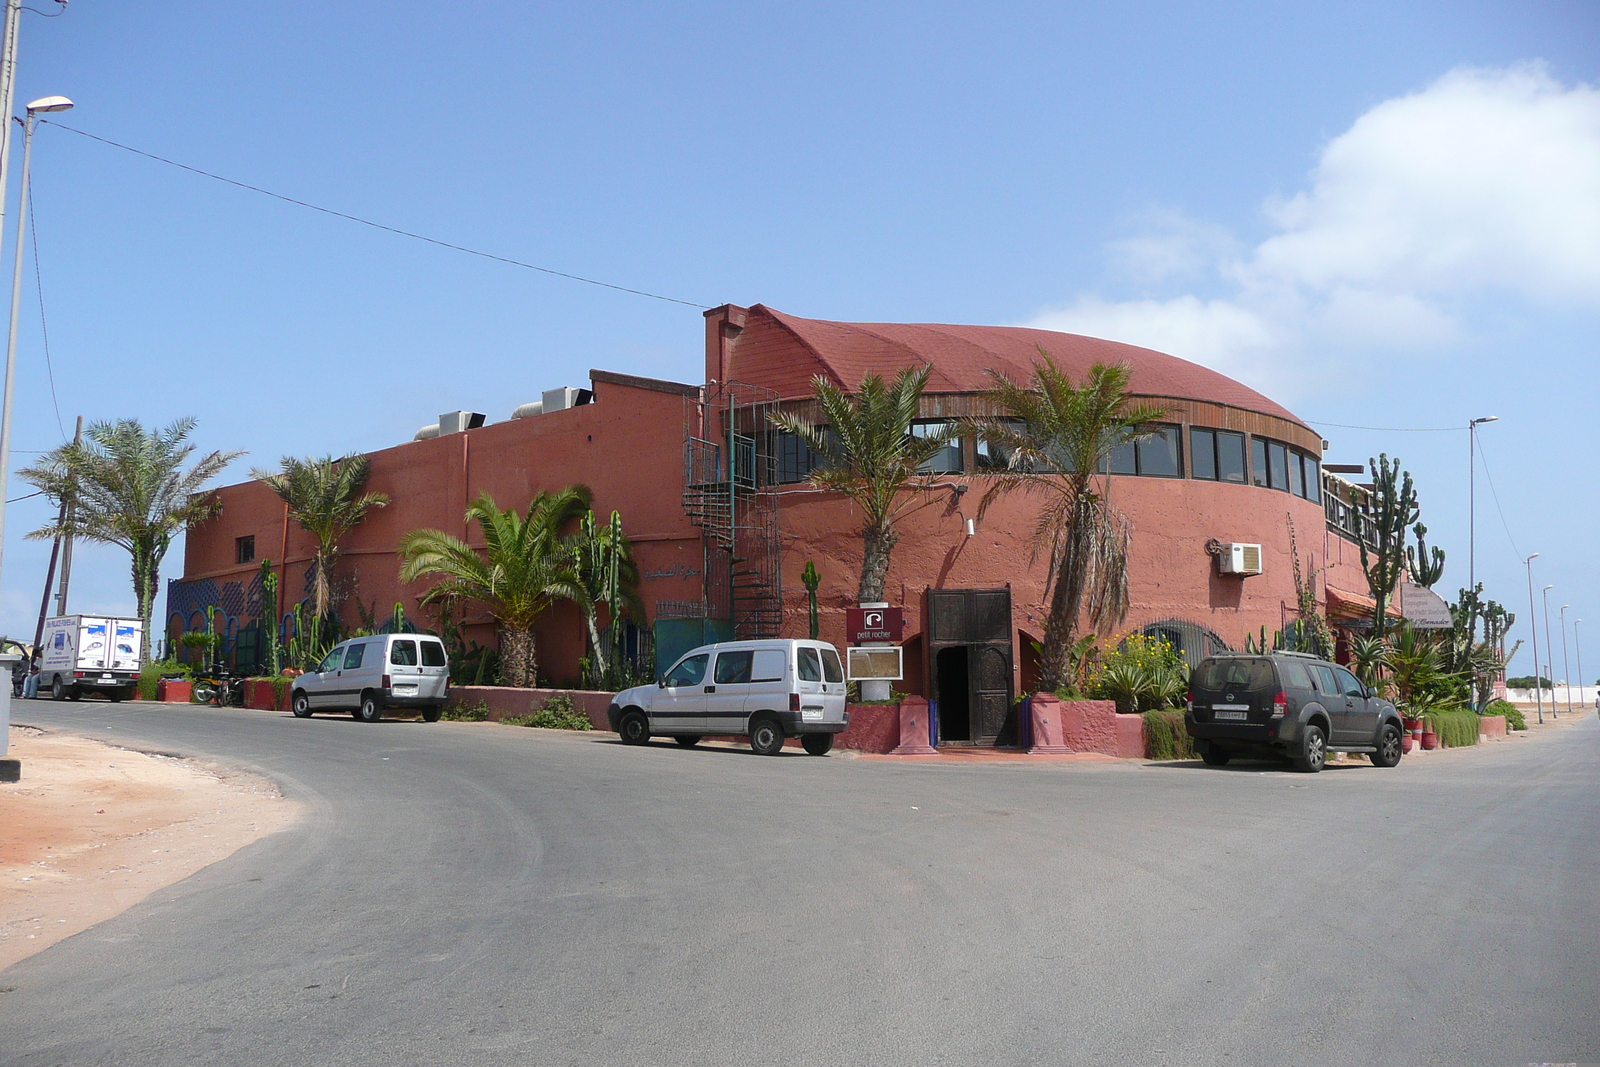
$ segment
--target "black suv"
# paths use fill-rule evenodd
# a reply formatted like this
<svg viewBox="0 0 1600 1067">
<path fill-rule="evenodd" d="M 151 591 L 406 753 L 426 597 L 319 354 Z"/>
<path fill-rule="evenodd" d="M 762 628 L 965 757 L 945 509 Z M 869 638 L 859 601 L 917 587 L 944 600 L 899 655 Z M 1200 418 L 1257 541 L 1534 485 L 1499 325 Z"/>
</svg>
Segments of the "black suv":
<svg viewBox="0 0 1600 1067">
<path fill-rule="evenodd" d="M 1290 758 L 1298 770 L 1312 773 L 1322 770 L 1328 751 L 1367 753 L 1377 767 L 1397 766 L 1402 754 L 1402 721 L 1395 707 L 1343 667 L 1303 653 L 1277 652 L 1262 654 L 1223 653 L 1204 660 L 1192 675 L 1185 724 L 1195 747 L 1207 764 L 1220 767 L 1236 756 L 1267 754 Z"/>
</svg>

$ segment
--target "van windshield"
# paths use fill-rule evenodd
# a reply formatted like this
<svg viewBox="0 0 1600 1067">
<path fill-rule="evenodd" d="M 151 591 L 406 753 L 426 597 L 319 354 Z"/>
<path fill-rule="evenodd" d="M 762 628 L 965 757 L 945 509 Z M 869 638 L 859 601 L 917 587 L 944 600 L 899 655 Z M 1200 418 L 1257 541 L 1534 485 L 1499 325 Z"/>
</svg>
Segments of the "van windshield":
<svg viewBox="0 0 1600 1067">
<path fill-rule="evenodd" d="M 1270 660 L 1263 658 L 1229 658 L 1208 660 L 1201 665 L 1194 678 L 1194 689 L 1206 691 L 1239 690 L 1263 690 L 1276 685 Z"/>
</svg>

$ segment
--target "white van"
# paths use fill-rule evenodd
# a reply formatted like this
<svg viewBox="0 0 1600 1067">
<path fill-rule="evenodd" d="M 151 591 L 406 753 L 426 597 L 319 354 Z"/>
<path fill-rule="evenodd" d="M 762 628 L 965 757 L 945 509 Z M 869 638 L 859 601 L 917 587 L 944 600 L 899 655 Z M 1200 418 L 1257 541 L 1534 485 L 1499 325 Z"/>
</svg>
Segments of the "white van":
<svg viewBox="0 0 1600 1067">
<path fill-rule="evenodd" d="M 439 639 L 427 634 L 399 633 L 356 638 L 340 643 L 326 655 L 316 669 L 294 679 L 291 692 L 291 707 L 296 717 L 307 718 L 317 711 L 347 710 L 361 722 L 377 722 L 386 707 L 419 707 L 426 722 L 438 721 L 447 698 L 448 664 L 445 648 Z"/>
<path fill-rule="evenodd" d="M 832 645 L 821 641 L 772 639 L 720 643 L 692 649 L 654 684 L 618 692 L 608 709 L 609 724 L 627 744 L 644 744 L 654 735 L 672 736 L 681 746 L 695 746 L 706 735 L 747 735 L 755 753 L 775 756 L 782 748 L 786 737 L 799 736 L 807 753 L 824 756 L 832 747 L 835 734 L 847 728 L 845 677 L 839 654 Z"/>
</svg>

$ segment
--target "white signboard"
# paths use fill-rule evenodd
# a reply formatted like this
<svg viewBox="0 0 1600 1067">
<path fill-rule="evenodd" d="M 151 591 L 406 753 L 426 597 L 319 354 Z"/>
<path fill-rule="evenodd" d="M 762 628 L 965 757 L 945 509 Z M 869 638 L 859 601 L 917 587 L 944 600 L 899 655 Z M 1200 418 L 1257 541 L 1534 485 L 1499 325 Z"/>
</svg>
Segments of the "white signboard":
<svg viewBox="0 0 1600 1067">
<path fill-rule="evenodd" d="M 852 647 L 847 649 L 847 679 L 851 681 L 874 680 L 903 680 L 903 660 L 902 649 L 897 646 L 885 647 Z"/>
</svg>

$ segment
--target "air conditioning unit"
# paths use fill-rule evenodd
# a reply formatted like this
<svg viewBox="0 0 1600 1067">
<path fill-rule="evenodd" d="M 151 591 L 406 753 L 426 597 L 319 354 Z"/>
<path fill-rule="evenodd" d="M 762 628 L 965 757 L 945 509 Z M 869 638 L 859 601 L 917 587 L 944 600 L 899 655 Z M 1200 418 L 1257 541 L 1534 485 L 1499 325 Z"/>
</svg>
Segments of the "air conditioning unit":
<svg viewBox="0 0 1600 1067">
<path fill-rule="evenodd" d="M 1219 569 L 1223 574 L 1257 575 L 1262 573 L 1262 549 L 1260 544 L 1235 543 L 1221 544 L 1218 555 Z"/>
</svg>

